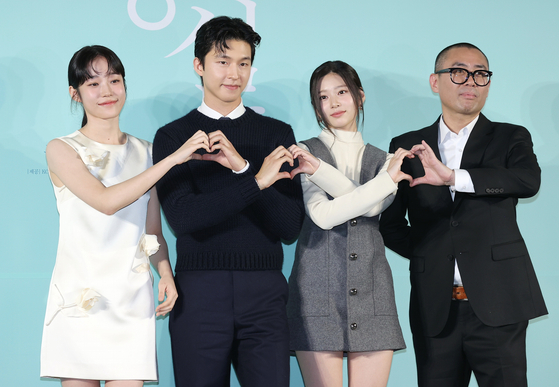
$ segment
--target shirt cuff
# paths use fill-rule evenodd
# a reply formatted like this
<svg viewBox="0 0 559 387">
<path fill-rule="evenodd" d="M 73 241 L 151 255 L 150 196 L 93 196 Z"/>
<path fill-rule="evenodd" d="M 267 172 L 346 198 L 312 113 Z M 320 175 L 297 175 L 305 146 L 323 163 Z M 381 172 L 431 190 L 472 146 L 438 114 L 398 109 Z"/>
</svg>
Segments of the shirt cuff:
<svg viewBox="0 0 559 387">
<path fill-rule="evenodd" d="M 458 192 L 470 193 L 474 193 L 475 191 L 473 182 L 469 173 L 467 170 L 455 169 L 455 182 L 454 186 L 451 186 L 451 189 Z"/>
<path fill-rule="evenodd" d="M 241 174 L 247 171 L 248 170 L 250 165 L 248 161 L 245 159 L 246 164 L 245 167 L 238 171 L 234 171 L 233 169 L 233 173 L 237 174 Z"/>
</svg>

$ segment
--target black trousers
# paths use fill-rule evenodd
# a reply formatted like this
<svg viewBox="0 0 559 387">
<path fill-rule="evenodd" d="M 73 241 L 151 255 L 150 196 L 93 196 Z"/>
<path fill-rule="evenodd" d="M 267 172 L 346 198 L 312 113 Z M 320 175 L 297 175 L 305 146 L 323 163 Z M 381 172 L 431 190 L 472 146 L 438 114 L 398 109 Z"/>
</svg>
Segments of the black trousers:
<svg viewBox="0 0 559 387">
<path fill-rule="evenodd" d="M 468 301 L 452 301 L 448 322 L 443 330 L 437 337 L 427 337 L 422 334 L 420 326 L 415 325 L 413 337 L 418 375 L 418 386 L 423 387 L 468 387 L 472 370 L 480 387 L 527 387 L 526 342 L 527 321 L 514 324 L 496 327 L 491 327 L 484 324 L 477 318 Z"/>
<path fill-rule="evenodd" d="M 170 315 L 169 326 L 171 337 L 175 382 L 177 387 L 221 387 L 230 385 L 230 372 L 232 363 L 241 387 L 287 387 L 289 383 L 289 338 L 286 311 L 287 293 L 287 283 L 281 271 L 187 271 L 177 273 L 175 279 L 179 295 L 176 305 Z"/>
</svg>

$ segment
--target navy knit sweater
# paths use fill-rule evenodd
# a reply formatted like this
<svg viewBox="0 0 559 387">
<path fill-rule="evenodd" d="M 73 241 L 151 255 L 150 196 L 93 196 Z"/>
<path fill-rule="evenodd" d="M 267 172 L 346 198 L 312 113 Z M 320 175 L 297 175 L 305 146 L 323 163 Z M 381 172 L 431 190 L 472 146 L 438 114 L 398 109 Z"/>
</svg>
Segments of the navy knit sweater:
<svg viewBox="0 0 559 387">
<path fill-rule="evenodd" d="M 175 151 L 199 129 L 207 133 L 221 130 L 242 157 L 249 161 L 251 167 L 243 174 L 237 174 L 213 161 L 191 160 L 184 164 L 173 167 L 157 184 L 158 195 L 166 218 L 177 238 L 177 256 L 176 271 L 191 270 L 281 270 L 283 259 L 281 240 L 292 241 L 298 236 L 304 217 L 302 194 L 298 176 L 294 179 L 281 179 L 262 192 L 254 179 L 264 160 L 277 146 L 282 145 L 287 148 L 296 142 L 291 127 L 283 122 L 260 115 L 248 108 L 242 116 L 233 120 L 215 120 L 204 115 L 195 109 L 183 117 L 160 128 L 156 134 L 153 144 L 153 158 L 156 163 Z M 286 162 L 282 170 L 291 169 Z"/>
</svg>

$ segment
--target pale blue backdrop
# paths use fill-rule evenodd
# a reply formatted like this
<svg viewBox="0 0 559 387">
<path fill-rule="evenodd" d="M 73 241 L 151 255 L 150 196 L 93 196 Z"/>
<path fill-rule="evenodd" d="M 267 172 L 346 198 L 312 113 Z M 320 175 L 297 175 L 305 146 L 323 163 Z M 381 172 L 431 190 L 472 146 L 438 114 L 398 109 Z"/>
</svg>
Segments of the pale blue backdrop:
<svg viewBox="0 0 559 387">
<path fill-rule="evenodd" d="M 555 0 L 480 0 L 444 2 L 431 0 L 355 1 L 310 0 L 149 0 L 106 0 L 88 1 L 66 0 L 1 0 L 0 5 L 0 157 L 1 197 L 0 228 L 4 243 L 0 273 L 0 386 L 55 386 L 59 383 L 39 379 L 39 352 L 48 285 L 56 254 L 58 223 L 54 196 L 47 173 L 44 151 L 48 140 L 78 130 L 82 112 L 71 112 L 66 74 L 69 57 L 83 45 L 100 44 L 112 48 L 121 58 L 127 70 L 128 100 L 121 116 L 121 129 L 151 141 L 157 128 L 197 107 L 201 98 L 199 80 L 192 68 L 193 47 L 188 40 L 201 19 L 224 14 L 247 19 L 264 38 L 256 56 L 252 90 L 244 93 L 245 104 L 265 109 L 265 114 L 291 123 L 299 140 L 318 134 L 307 92 L 310 73 L 325 60 L 342 59 L 353 65 L 361 75 L 366 94 L 364 139 L 386 150 L 391 137 L 433 123 L 440 111 L 438 98 L 430 91 L 428 80 L 436 54 L 446 46 L 463 40 L 476 44 L 486 53 L 495 74 L 484 113 L 492 120 L 524 125 L 531 131 L 543 174 L 541 191 L 535 198 L 520 201 L 518 215 L 551 315 L 531 321 L 528 331 L 529 382 L 534 387 L 558 386 L 557 351 L 559 347 L 557 285 L 559 281 L 559 260 L 557 256 L 557 205 L 559 154 L 559 52 L 557 48 L 559 3 Z M 408 261 L 389 252 L 389 261 L 393 270 L 399 315 L 409 348 L 395 354 L 389 387 L 406 387 L 415 385 L 415 368 L 407 315 L 409 294 Z M 157 328 L 161 387 L 173 386 L 167 319 L 160 319 Z M 288 275 L 292 265 L 294 246 L 286 246 L 284 273 Z M 296 361 L 292 362 L 292 386 L 303 386 Z M 171 247 L 175 241 L 168 228 L 165 233 Z"/>
</svg>

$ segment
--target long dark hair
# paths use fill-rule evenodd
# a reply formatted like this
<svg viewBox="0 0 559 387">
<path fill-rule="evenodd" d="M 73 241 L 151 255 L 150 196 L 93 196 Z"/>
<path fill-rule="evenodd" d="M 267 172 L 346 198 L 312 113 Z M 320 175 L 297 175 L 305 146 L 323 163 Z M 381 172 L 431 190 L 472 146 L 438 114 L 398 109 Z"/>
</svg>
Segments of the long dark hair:
<svg viewBox="0 0 559 387">
<path fill-rule="evenodd" d="M 69 86 L 71 86 L 79 93 L 78 88 L 89 79 L 93 77 L 95 71 L 92 67 L 92 62 L 101 57 L 106 59 L 109 73 L 118 74 L 122 76 L 124 85 L 126 91 L 125 70 L 123 65 L 118 57 L 113 51 L 106 47 L 98 45 L 94 45 L 90 46 L 86 46 L 74 53 L 69 63 L 68 70 L 68 78 Z M 84 109 L 82 123 L 82 127 L 87 124 L 87 117 Z"/>
<path fill-rule="evenodd" d="M 314 70 L 310 80 L 310 91 L 311 101 L 315 114 L 318 123 L 321 128 L 329 130 L 328 126 L 328 122 L 323 113 L 320 98 L 320 88 L 322 80 L 328 74 L 333 73 L 340 76 L 351 93 L 357 113 L 356 120 L 359 124 L 359 121 L 363 122 L 364 116 L 362 108 L 363 104 L 363 99 L 361 93 L 364 91 L 359 77 L 355 69 L 348 64 L 342 61 L 327 61 Z"/>
</svg>

